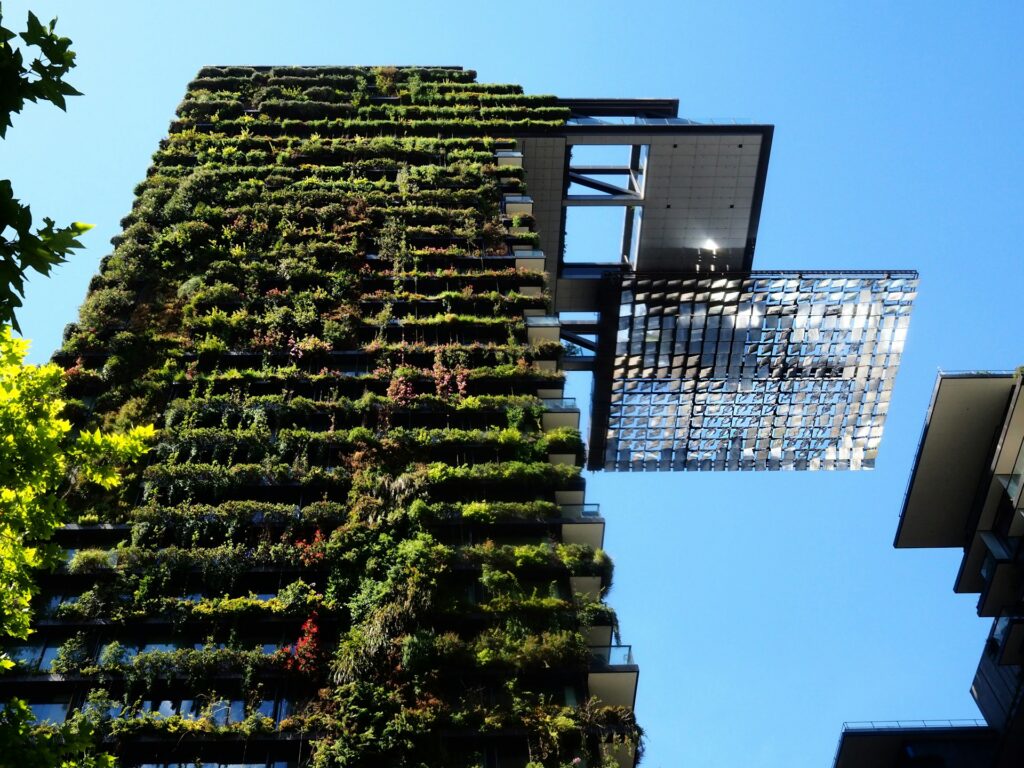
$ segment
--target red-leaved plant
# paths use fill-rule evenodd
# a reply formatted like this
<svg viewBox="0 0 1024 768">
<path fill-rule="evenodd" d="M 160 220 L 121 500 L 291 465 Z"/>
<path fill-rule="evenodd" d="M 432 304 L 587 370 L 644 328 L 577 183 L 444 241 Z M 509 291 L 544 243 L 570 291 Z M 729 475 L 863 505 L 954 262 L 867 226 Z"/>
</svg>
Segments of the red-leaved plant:
<svg viewBox="0 0 1024 768">
<path fill-rule="evenodd" d="M 286 669 L 312 674 L 318 670 L 322 655 L 319 637 L 318 615 L 315 609 L 303 624 L 298 638 L 294 646 L 286 645 L 283 650 L 289 655 L 286 664 Z"/>
<path fill-rule="evenodd" d="M 321 530 L 319 528 L 315 530 L 312 540 L 299 539 L 295 541 L 295 546 L 299 553 L 299 557 L 303 564 L 308 567 L 324 559 L 326 553 L 325 538 Z"/>
</svg>

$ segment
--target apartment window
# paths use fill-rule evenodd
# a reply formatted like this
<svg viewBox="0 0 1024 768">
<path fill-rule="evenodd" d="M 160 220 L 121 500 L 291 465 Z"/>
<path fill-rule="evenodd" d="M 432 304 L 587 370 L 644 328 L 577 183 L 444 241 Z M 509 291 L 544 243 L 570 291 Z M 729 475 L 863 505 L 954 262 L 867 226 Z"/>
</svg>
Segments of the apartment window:
<svg viewBox="0 0 1024 768">
<path fill-rule="evenodd" d="M 58 654 L 61 643 L 55 639 L 50 641 L 40 642 L 31 644 L 16 646 L 9 649 L 10 658 L 25 670 L 49 672 L 52 663 Z"/>
<path fill-rule="evenodd" d="M 245 701 L 237 699 L 223 699 L 213 702 L 211 707 L 202 702 L 192 699 L 143 700 L 141 711 L 155 713 L 162 717 L 170 717 L 176 715 L 189 719 L 196 719 L 207 715 L 218 726 L 241 722 L 247 715 Z M 253 712 L 278 722 L 290 716 L 294 710 L 292 702 L 282 698 L 262 699 Z M 118 716 L 113 710 L 111 716 Z"/>
<path fill-rule="evenodd" d="M 160 700 L 158 705 L 154 710 L 156 713 L 164 717 L 169 717 L 177 713 L 175 703 L 169 700 Z"/>
<path fill-rule="evenodd" d="M 102 647 L 99 657 L 101 660 L 110 655 L 112 646 L 118 648 L 118 658 L 122 659 L 126 661 L 135 657 L 138 653 L 138 646 L 134 645 L 118 643 L 107 643 Z"/>
<path fill-rule="evenodd" d="M 29 707 L 34 715 L 36 723 L 50 723 L 57 724 L 62 723 L 66 719 L 69 707 L 69 700 L 59 700 L 61 701 L 39 702 L 29 702 Z"/>
<path fill-rule="evenodd" d="M 173 642 L 147 642 L 141 647 L 140 652 L 146 653 L 153 652 L 168 652 L 178 650 L 179 646 Z"/>
<path fill-rule="evenodd" d="M 197 717 L 201 714 L 200 709 L 194 700 L 187 699 L 183 700 L 175 699 L 170 700 L 146 700 L 142 702 L 142 711 L 153 712 L 165 717 L 170 717 L 177 714 L 187 718 L 193 718 Z"/>
<path fill-rule="evenodd" d="M 77 602 L 79 595 L 75 594 L 70 595 L 66 594 L 53 594 L 48 597 L 43 607 L 42 613 L 48 617 L 54 616 L 56 612 L 61 605 Z"/>
<path fill-rule="evenodd" d="M 259 714 L 265 717 L 271 718 L 277 723 L 291 715 L 293 711 L 292 703 L 286 699 L 265 699 L 260 702 L 255 711 Z"/>
<path fill-rule="evenodd" d="M 292 715 L 294 710 L 292 702 L 287 699 L 280 699 L 278 702 L 278 707 L 276 715 L 276 721 L 278 722 Z"/>
<path fill-rule="evenodd" d="M 578 705 L 578 701 L 577 692 L 575 686 L 567 685 L 564 689 L 564 702 L 565 706 L 576 708 Z"/>
<path fill-rule="evenodd" d="M 520 747 L 512 744 L 506 744 L 499 746 L 488 746 L 484 750 L 476 752 L 472 757 L 473 762 L 480 768 L 524 768 L 529 761 L 529 753 L 525 746 Z"/>
<path fill-rule="evenodd" d="M 53 662 L 56 658 L 59 652 L 60 644 L 56 642 L 48 642 L 44 647 L 38 669 L 41 671 L 49 671 Z"/>
<path fill-rule="evenodd" d="M 227 647 L 225 643 L 201 642 L 196 642 L 191 645 L 192 650 L 223 650 Z M 187 645 L 182 647 L 188 647 Z"/>
<path fill-rule="evenodd" d="M 242 722 L 245 718 L 245 703 L 241 700 L 221 700 L 214 703 L 211 714 L 211 718 L 214 723 L 219 726 L 224 726 L 230 723 Z"/>
<path fill-rule="evenodd" d="M 28 645 L 16 646 L 9 649 L 10 658 L 17 664 L 30 671 L 38 670 L 44 648 L 43 644 Z"/>
</svg>

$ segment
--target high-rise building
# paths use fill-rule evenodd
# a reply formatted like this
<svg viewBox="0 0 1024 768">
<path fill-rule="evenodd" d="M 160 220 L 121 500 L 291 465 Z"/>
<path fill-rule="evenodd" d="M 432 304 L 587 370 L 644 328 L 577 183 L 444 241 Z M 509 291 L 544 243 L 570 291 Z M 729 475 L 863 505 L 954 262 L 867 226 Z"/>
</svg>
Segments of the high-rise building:
<svg viewBox="0 0 1024 768">
<path fill-rule="evenodd" d="M 1011 373 L 983 372 L 939 374 L 894 541 L 897 548 L 962 548 L 964 556 L 953 586 L 956 593 L 979 595 L 977 614 L 994 620 L 970 689 L 985 722 L 928 722 L 849 725 L 844 729 L 834 768 L 883 768 L 922 765 L 953 768 L 1010 768 L 1024 764 L 1024 568 L 1021 557 L 1024 532 L 1021 491 L 1024 473 L 1024 402 L 1020 372 Z"/>
<path fill-rule="evenodd" d="M 15 651 L 17 674 L 0 678 L 0 694 L 26 697 L 40 720 L 60 720 L 81 709 L 102 720 L 104 743 L 128 766 L 401 766 L 633 766 L 642 747 L 633 712 L 638 670 L 605 597 L 613 575 L 597 505 L 586 500 L 578 407 L 564 398 L 564 371 L 589 370 L 595 379 L 588 461 L 594 470 L 870 468 L 874 460 L 916 285 L 915 273 L 754 272 L 752 262 L 772 136 L 771 126 L 701 124 L 680 118 L 676 101 L 575 99 L 527 95 L 516 85 L 481 84 L 459 67 L 210 67 L 194 80 L 80 312 L 55 359 L 69 371 L 69 412 L 77 422 L 115 427 L 154 420 L 161 435 L 147 462 L 122 491 L 74 497 L 77 522 L 58 531 L 68 562 L 42 576 L 35 635 Z M 578 206 L 622 208 L 623 237 L 586 261 L 564 257 L 566 212 Z"/>
</svg>

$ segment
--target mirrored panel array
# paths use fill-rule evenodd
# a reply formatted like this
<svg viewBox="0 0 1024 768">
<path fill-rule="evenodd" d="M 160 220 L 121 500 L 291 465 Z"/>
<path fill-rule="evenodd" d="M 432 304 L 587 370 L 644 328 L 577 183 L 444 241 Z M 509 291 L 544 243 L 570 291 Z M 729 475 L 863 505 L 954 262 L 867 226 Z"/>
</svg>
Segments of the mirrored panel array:
<svg viewBox="0 0 1024 768">
<path fill-rule="evenodd" d="M 607 470 L 725 470 L 864 469 L 873 467 L 918 285 L 916 272 L 803 273 L 755 272 L 734 276 L 627 275 L 623 278 L 604 458 Z"/>
</svg>

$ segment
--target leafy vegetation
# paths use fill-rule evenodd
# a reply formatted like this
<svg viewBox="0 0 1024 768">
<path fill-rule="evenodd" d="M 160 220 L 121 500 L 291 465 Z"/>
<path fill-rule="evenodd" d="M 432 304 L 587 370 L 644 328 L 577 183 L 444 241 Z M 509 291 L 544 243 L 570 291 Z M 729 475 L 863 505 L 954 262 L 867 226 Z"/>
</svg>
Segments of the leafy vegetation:
<svg viewBox="0 0 1024 768">
<path fill-rule="evenodd" d="M 13 338 L 8 328 L 0 328 L 0 434 L 5 438 L 0 441 L 0 584 L 0 635 L 25 639 L 30 631 L 30 600 L 36 589 L 32 571 L 51 562 L 57 553 L 52 545 L 46 546 L 56 528 L 67 520 L 67 505 L 61 493 L 74 494 L 93 484 L 107 491 L 120 487 L 125 479 L 121 469 L 137 461 L 147 450 L 146 443 L 154 433 L 153 426 L 139 426 L 121 434 L 84 430 L 72 435 L 71 423 L 59 417 L 64 405 L 60 397 L 63 371 L 55 365 L 36 366 L 23 364 L 28 342 Z M 11 664 L 1 658 L 0 664 Z"/>
<path fill-rule="evenodd" d="M 610 748 L 638 749 L 641 733 L 629 711 L 587 699 L 588 631 L 614 629 L 615 614 L 597 595 L 611 586 L 612 562 L 599 548 L 563 542 L 560 493 L 581 491 L 582 444 L 576 430 L 546 428 L 541 391 L 562 388 L 559 343 L 530 344 L 522 313 L 546 309 L 545 276 L 515 268 L 514 244 L 536 244 L 531 219 L 503 214 L 502 196 L 525 191 L 521 170 L 498 166 L 494 151 L 516 146 L 510 137 L 524 128 L 560 125 L 566 112 L 549 97 L 526 96 L 518 86 L 478 85 L 469 71 L 428 68 L 229 68 L 205 68 L 193 82 L 129 214 L 56 358 L 70 381 L 67 411 L 84 431 L 155 420 L 161 427 L 147 467 L 121 488 L 69 498 L 80 524 L 61 533 L 70 548 L 57 575 L 76 587 L 48 604 L 46 617 L 66 627 L 53 669 L 89 693 L 100 734 L 119 743 L 150 738 L 201 759 L 204 743 L 265 736 L 292 741 L 305 764 L 321 767 L 480 765 L 483 747 L 496 743 L 533 767 L 617 765 Z M 20 673 L 39 674 L 40 655 L 27 654 Z M 575 577 L 601 587 L 574 594 Z M 149 690 L 173 691 L 159 703 Z"/>
<path fill-rule="evenodd" d="M 28 13 L 26 30 L 17 35 L 2 25 L 2 9 L 0 9 L 0 138 L 4 138 L 14 115 L 22 110 L 26 102 L 47 101 L 65 110 L 67 96 L 81 95 L 63 79 L 74 65 L 75 54 L 70 47 L 72 41 L 55 33 L 56 19 L 45 25 L 32 13 Z M 82 247 L 77 238 L 92 227 L 79 222 L 58 228 L 52 219 L 44 218 L 44 226 L 33 230 L 33 216 L 29 207 L 16 199 L 10 180 L 0 178 L 0 324 L 8 323 L 21 332 L 14 310 L 21 306 L 27 274 L 30 269 L 46 276 L 53 266 L 62 263 L 72 250 Z M 11 44 L 19 36 L 26 47 L 22 50 Z M 26 53 L 34 47 L 39 53 L 27 62 Z"/>
</svg>

